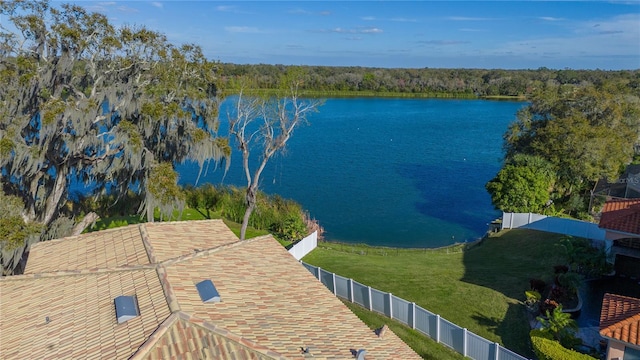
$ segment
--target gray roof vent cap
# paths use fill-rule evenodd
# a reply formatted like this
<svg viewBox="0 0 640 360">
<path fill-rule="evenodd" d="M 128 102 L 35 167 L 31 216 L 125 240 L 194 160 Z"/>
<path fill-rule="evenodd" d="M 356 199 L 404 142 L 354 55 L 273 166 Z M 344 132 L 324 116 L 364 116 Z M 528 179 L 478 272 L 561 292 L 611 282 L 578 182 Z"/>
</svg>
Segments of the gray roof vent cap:
<svg viewBox="0 0 640 360">
<path fill-rule="evenodd" d="M 119 324 L 127 321 L 138 316 L 139 316 L 139 312 L 135 296 L 119 296 L 114 299 L 114 301 L 117 320 Z"/>
<path fill-rule="evenodd" d="M 196 284 L 196 287 L 201 298 L 203 302 L 207 303 L 210 302 L 221 302 L 220 296 L 212 281 L 207 279 Z"/>
<path fill-rule="evenodd" d="M 359 360 L 365 360 L 366 350 L 364 349 L 359 349 L 356 355 L 356 359 Z"/>
</svg>

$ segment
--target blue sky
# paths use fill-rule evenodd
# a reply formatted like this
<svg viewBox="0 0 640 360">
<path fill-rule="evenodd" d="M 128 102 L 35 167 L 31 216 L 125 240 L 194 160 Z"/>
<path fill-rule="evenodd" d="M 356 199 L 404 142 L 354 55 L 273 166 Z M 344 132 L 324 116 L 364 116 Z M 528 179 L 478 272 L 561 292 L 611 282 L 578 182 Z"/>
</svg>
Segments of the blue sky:
<svg viewBox="0 0 640 360">
<path fill-rule="evenodd" d="M 174 43 L 195 43 L 201 46 L 208 57 L 213 60 L 243 64 L 248 63 L 419 68 L 478 68 L 533 69 L 544 67 L 559 69 L 640 69 L 640 0 L 603 2 L 597 1 L 382 1 L 136 1 L 73 1 L 89 9 L 106 14 L 116 25 L 142 25 L 165 34 Z"/>
</svg>

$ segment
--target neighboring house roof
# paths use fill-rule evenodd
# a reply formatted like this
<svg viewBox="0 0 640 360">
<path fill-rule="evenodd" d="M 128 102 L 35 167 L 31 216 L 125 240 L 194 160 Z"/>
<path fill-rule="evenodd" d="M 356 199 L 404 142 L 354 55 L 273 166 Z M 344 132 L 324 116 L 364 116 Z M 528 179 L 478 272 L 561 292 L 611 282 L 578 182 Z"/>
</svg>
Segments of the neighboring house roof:
<svg viewBox="0 0 640 360">
<path fill-rule="evenodd" d="M 620 198 L 640 198 L 640 164 L 636 164 L 632 165 L 628 165 L 622 175 L 615 181 L 611 182 L 606 179 L 599 180 L 596 184 L 593 191 L 597 195 L 603 195 Z"/>
<path fill-rule="evenodd" d="M 636 234 L 640 234 L 640 199 L 613 199 L 605 202 L 602 212 L 601 218 L 599 223 L 599 227 L 610 230 L 627 233 Z"/>
<path fill-rule="evenodd" d="M 4 359 L 23 358 L 60 358 L 159 359 L 185 358 L 226 359 L 263 359 L 306 358 L 300 349 L 308 347 L 314 359 L 353 359 L 352 350 L 367 349 L 367 359 L 419 359 L 418 355 L 392 333 L 380 338 L 362 322 L 320 282 L 300 264 L 271 235 L 240 241 L 221 220 L 140 224 L 39 243 L 32 246 L 24 274 L 0 279 L 0 357 Z M 122 295 L 135 295 L 140 312 L 139 316 L 120 324 L 116 321 L 114 298 Z M 194 284 L 206 279 L 211 279 L 222 300 L 216 303 L 203 303 Z"/>
<path fill-rule="evenodd" d="M 600 334 L 603 336 L 640 346 L 640 299 L 608 293 L 604 295 L 600 319 Z"/>
</svg>

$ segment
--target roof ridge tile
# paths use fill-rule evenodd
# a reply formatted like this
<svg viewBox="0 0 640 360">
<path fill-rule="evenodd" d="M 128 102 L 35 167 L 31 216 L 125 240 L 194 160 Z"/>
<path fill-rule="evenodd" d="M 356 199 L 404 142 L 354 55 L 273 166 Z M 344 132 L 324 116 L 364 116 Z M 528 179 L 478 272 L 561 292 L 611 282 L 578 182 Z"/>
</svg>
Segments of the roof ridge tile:
<svg viewBox="0 0 640 360">
<path fill-rule="evenodd" d="M 33 273 L 1 277 L 0 278 L 0 282 L 7 281 L 15 281 L 31 279 L 60 277 L 69 276 L 81 276 L 95 274 L 125 272 L 150 269 L 155 269 L 157 265 L 155 264 L 144 264 L 142 265 L 128 265 L 111 268 L 98 268 L 75 270 L 63 270 L 38 273 Z"/>
<path fill-rule="evenodd" d="M 141 239 L 150 263 L 154 263 L 152 264 L 158 263 L 157 258 L 155 255 L 154 249 L 149 240 L 149 235 L 147 231 L 145 223 L 141 224 L 140 224 L 138 228 L 140 233 Z"/>
<path fill-rule="evenodd" d="M 238 240 L 234 242 L 216 246 L 211 248 L 203 249 L 194 249 L 193 253 L 182 255 L 162 261 L 161 264 L 168 266 L 188 260 L 210 255 L 220 251 L 222 251 L 254 242 L 262 239 L 268 237 L 273 237 L 269 234 L 248 239 L 244 240 Z"/>
</svg>

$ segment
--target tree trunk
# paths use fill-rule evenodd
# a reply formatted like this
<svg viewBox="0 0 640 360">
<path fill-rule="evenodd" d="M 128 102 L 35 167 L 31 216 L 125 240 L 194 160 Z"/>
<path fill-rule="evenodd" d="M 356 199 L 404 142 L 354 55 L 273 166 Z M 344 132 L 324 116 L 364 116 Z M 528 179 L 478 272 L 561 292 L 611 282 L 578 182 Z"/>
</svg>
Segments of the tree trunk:
<svg viewBox="0 0 640 360">
<path fill-rule="evenodd" d="M 240 235 L 240 240 L 245 240 L 246 236 L 246 231 L 248 226 L 248 222 L 251 215 L 255 207 L 255 204 L 248 206 L 245 212 L 242 223 Z"/>
<path fill-rule="evenodd" d="M 90 212 L 83 218 L 84 219 L 74 226 L 73 230 L 71 235 L 73 236 L 81 234 L 86 228 L 97 221 L 100 217 L 94 212 Z"/>
<path fill-rule="evenodd" d="M 60 202 L 64 194 L 67 190 L 68 183 L 66 178 L 67 172 L 67 168 L 60 168 L 57 173 L 55 183 L 51 193 L 48 197 L 45 204 L 45 210 L 42 219 L 42 223 L 46 226 L 50 225 L 53 220 L 55 220 L 55 216 L 58 214 L 58 210 L 60 206 Z"/>
<path fill-rule="evenodd" d="M 240 227 L 240 240 L 246 239 L 247 233 L 247 228 L 249 225 L 249 219 L 256 207 L 257 198 L 256 197 L 258 194 L 258 186 L 256 185 L 260 175 L 259 176 L 259 172 L 253 184 L 249 185 L 247 188 L 247 193 L 246 197 L 247 203 L 247 210 L 244 211 L 244 215 L 242 218 L 242 227 Z"/>
</svg>

